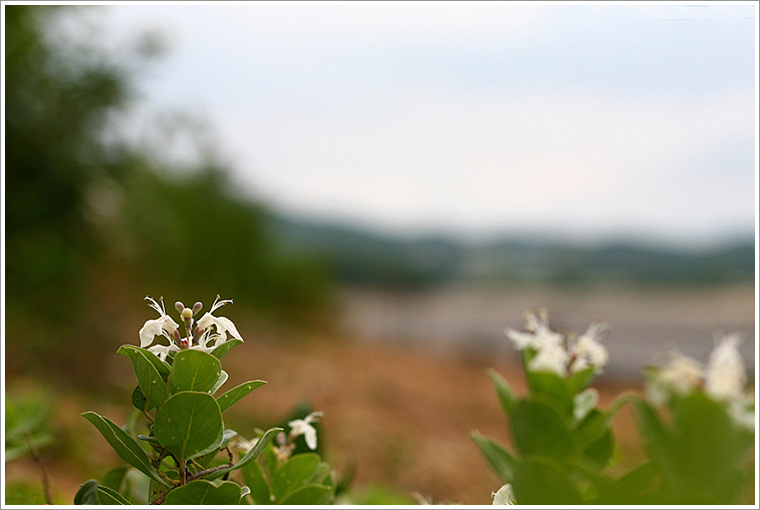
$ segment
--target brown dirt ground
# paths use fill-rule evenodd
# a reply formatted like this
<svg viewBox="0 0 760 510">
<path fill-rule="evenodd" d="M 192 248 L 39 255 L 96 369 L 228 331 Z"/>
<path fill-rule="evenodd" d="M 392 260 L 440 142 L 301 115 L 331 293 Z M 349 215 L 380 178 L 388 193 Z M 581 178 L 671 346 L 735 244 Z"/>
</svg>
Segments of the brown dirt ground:
<svg viewBox="0 0 760 510">
<path fill-rule="evenodd" d="M 248 341 L 224 358 L 224 368 L 231 375 L 224 387 L 229 389 L 249 379 L 263 379 L 269 382 L 231 408 L 228 419 L 264 427 L 273 424 L 262 421 L 286 417 L 296 404 L 306 401 L 324 413 L 321 440 L 327 460 L 340 472 L 355 463 L 356 473 L 352 487 L 359 489 L 378 482 L 406 494 L 418 493 L 431 503 L 491 504 L 491 495 L 501 484 L 485 463 L 470 436 L 473 430 L 508 444 L 508 430 L 486 370 L 492 367 L 510 381 L 518 395 L 525 391 L 520 369 L 504 360 L 484 360 L 449 357 L 407 347 L 312 336 L 284 341 L 273 335 L 269 338 Z M 55 501 L 69 505 L 80 483 L 87 479 L 99 476 L 119 461 L 95 430 L 85 426 L 79 413 L 91 409 L 116 421 L 127 419 L 123 408 L 100 402 L 88 402 L 74 395 L 56 399 L 54 420 L 67 449 L 67 460 L 55 455 L 46 465 Z M 631 412 L 624 408 L 613 425 L 621 445 L 622 465 L 632 465 L 639 459 Z M 40 480 L 35 464 L 21 458 L 6 464 L 6 482 L 21 479 Z M 626 388 L 624 383 L 600 387 L 602 408 Z M 113 375 L 132 384 L 128 363 Z M 72 431 L 86 431 L 85 439 L 74 440 Z M 250 437 L 243 428 L 236 427 L 243 436 Z M 91 452 L 100 452 L 97 460 Z"/>
</svg>

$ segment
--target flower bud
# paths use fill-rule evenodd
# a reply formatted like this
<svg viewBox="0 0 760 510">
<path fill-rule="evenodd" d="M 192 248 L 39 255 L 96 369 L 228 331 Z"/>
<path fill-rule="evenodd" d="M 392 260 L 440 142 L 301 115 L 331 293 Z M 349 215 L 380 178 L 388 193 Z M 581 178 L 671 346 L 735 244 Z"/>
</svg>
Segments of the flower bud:
<svg viewBox="0 0 760 510">
<path fill-rule="evenodd" d="M 178 311 L 176 312 L 182 313 L 185 308 L 184 304 L 180 301 L 177 301 L 175 304 L 175 309 Z"/>
<path fill-rule="evenodd" d="M 193 311 L 188 308 L 183 308 L 181 311 L 181 315 L 182 319 L 186 322 L 191 320 L 193 315 Z"/>
<path fill-rule="evenodd" d="M 203 308 L 203 304 L 200 302 L 196 302 L 193 306 L 192 311 L 193 315 L 195 315 Z"/>
</svg>

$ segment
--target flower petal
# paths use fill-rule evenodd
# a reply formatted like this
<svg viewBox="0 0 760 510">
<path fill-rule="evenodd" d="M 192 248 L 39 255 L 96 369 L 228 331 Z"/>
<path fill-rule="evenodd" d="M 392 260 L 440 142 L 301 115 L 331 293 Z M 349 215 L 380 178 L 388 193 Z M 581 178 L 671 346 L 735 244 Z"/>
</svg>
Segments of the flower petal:
<svg viewBox="0 0 760 510">
<path fill-rule="evenodd" d="M 745 366 L 738 348 L 741 342 L 741 336 L 734 334 L 723 337 L 720 344 L 713 350 L 709 358 L 705 376 L 705 389 L 706 393 L 717 400 L 727 401 L 736 399 L 741 397 L 746 381 Z"/>
<path fill-rule="evenodd" d="M 504 484 L 499 490 L 492 494 L 493 498 L 493 505 L 515 505 L 514 493 L 510 484 Z"/>
<path fill-rule="evenodd" d="M 144 348 L 152 344 L 156 336 L 160 334 L 163 328 L 162 325 L 163 321 L 160 319 L 153 319 L 146 321 L 144 325 L 139 331 L 140 347 Z"/>
</svg>

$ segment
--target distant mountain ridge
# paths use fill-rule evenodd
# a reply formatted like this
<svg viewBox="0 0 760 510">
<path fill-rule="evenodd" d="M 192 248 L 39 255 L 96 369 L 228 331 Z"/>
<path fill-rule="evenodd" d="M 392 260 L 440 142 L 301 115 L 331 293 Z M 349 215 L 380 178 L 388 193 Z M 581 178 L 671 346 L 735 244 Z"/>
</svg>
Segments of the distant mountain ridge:
<svg viewBox="0 0 760 510">
<path fill-rule="evenodd" d="M 273 234 L 287 251 L 310 255 L 328 266 L 333 275 L 343 282 L 385 285 L 393 287 L 412 288 L 447 282 L 544 282 L 567 285 L 606 281 L 615 281 L 645 284 L 670 283 L 716 284 L 754 282 L 755 256 L 754 239 L 729 243 L 712 250 L 679 250 L 646 246 L 634 243 L 614 242 L 586 248 L 566 243 L 505 236 L 478 243 L 445 236 L 411 237 L 382 233 L 347 224 L 274 215 L 269 219 Z"/>
</svg>

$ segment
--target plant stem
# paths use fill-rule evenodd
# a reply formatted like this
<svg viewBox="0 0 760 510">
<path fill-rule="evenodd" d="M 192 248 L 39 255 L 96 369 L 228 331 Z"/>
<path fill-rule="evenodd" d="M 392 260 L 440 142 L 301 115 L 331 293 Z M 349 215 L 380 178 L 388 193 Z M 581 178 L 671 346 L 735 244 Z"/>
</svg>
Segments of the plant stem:
<svg viewBox="0 0 760 510">
<path fill-rule="evenodd" d="M 188 482 L 208 475 L 217 471 L 235 466 L 231 461 L 230 463 L 203 470 L 189 476 L 187 479 Z"/>
<path fill-rule="evenodd" d="M 180 480 L 179 485 L 181 486 L 186 484 L 187 482 L 187 476 L 185 462 L 184 458 L 181 458 L 179 464 L 179 472 Z"/>
<path fill-rule="evenodd" d="M 32 438 L 30 431 L 27 428 L 24 433 L 28 442 L 32 456 L 36 463 L 39 469 L 42 481 L 45 498 L 45 500 L 48 505 L 53 505 L 52 500 L 50 495 L 49 486 L 47 475 L 41 458 Z"/>
<path fill-rule="evenodd" d="M 157 472 L 161 478 L 169 483 L 173 486 L 176 486 L 176 482 L 170 478 L 159 469 L 157 469 Z"/>
</svg>

